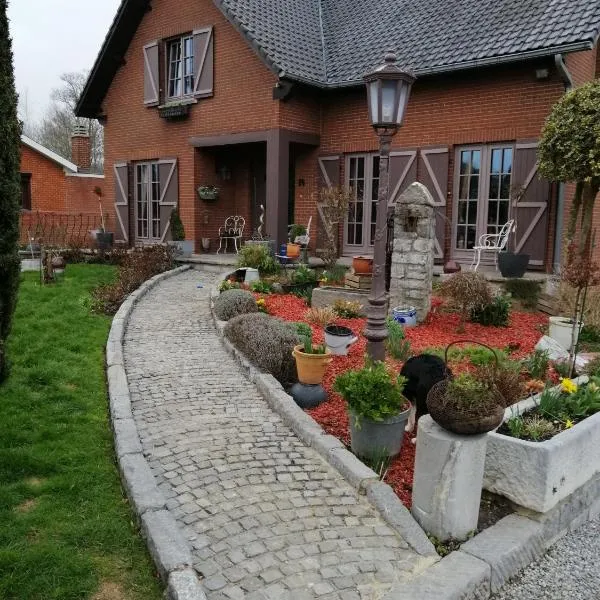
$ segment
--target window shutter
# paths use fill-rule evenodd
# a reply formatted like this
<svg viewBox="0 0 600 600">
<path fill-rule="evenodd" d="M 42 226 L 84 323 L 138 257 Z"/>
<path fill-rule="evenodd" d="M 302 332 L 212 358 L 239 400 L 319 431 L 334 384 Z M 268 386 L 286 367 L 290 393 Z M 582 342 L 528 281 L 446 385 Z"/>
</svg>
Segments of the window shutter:
<svg viewBox="0 0 600 600">
<path fill-rule="evenodd" d="M 161 242 L 171 239 L 170 224 L 170 219 L 172 211 L 178 204 L 179 199 L 178 176 L 178 170 L 177 159 L 174 158 L 170 159 L 162 159 L 158 160 L 159 170 L 160 208 L 161 230 Z"/>
<path fill-rule="evenodd" d="M 395 204 L 400 196 L 406 188 L 417 180 L 417 164 L 416 160 L 417 154 L 417 150 L 400 150 L 390 152 L 389 165 L 389 189 L 388 212 L 393 212 Z"/>
<path fill-rule="evenodd" d="M 319 189 L 337 187 L 340 185 L 341 176 L 340 174 L 341 156 L 327 156 L 318 158 L 320 181 Z M 324 225 L 324 219 L 323 206 L 318 200 L 317 207 L 319 218 L 317 228 L 317 249 L 322 249 L 325 247 L 326 233 Z M 339 235 L 337 241 L 339 241 Z"/>
<path fill-rule="evenodd" d="M 512 190 L 523 191 L 523 195 L 518 203 L 514 199 L 515 192 L 513 191 L 512 216 L 516 220 L 515 247 L 516 252 L 530 254 L 530 265 L 543 266 L 545 261 L 548 231 L 548 209 L 550 190 L 550 185 L 548 181 L 539 177 L 537 173 L 537 142 L 516 141 L 513 173 Z M 509 248 L 512 248 L 512 240 L 509 240 Z"/>
<path fill-rule="evenodd" d="M 194 96 L 197 98 L 209 97 L 213 95 L 214 63 L 214 43 L 213 28 L 209 27 L 193 31 L 194 49 L 194 64 L 196 68 L 194 83 Z"/>
<path fill-rule="evenodd" d="M 446 213 L 447 194 L 448 184 L 449 150 L 446 146 L 441 148 L 427 148 L 419 150 L 418 179 L 430 192 L 434 200 L 436 221 L 435 259 L 444 259 L 444 252 L 446 233 L 450 226 Z"/>
<path fill-rule="evenodd" d="M 157 106 L 159 103 L 159 92 L 160 88 L 159 83 L 159 43 L 156 41 L 146 45 L 143 49 L 144 57 L 144 104 L 147 106 Z"/>
<path fill-rule="evenodd" d="M 115 191 L 115 211 L 118 225 L 116 233 L 116 241 L 129 243 L 129 167 L 127 163 L 114 163 Z"/>
</svg>

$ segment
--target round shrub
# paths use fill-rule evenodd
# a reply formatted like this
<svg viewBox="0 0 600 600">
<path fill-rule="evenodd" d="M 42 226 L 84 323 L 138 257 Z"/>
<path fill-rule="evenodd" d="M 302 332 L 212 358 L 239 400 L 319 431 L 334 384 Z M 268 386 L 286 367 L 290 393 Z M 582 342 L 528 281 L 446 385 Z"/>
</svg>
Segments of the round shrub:
<svg viewBox="0 0 600 600">
<path fill-rule="evenodd" d="M 222 292 L 215 301 L 214 308 L 217 318 L 223 321 L 228 321 L 234 317 L 245 314 L 258 312 L 258 308 L 254 296 L 249 291 L 235 289 L 231 289 Z"/>
<path fill-rule="evenodd" d="M 253 364 L 263 371 L 271 374 L 284 386 L 294 383 L 297 379 L 295 360 L 292 355 L 293 347 L 299 343 L 299 338 L 296 326 L 292 323 L 287 323 L 277 318 L 261 313 L 241 315 L 233 318 L 225 325 L 224 334 Z"/>
</svg>

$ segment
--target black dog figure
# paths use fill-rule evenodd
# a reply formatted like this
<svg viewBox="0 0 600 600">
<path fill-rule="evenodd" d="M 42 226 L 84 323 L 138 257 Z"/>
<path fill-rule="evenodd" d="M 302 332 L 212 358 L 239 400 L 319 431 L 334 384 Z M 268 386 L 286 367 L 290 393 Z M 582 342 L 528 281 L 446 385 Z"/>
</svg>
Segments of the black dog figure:
<svg viewBox="0 0 600 600">
<path fill-rule="evenodd" d="M 428 413 L 426 402 L 427 396 L 430 390 L 435 384 L 444 379 L 453 377 L 450 369 L 446 367 L 444 360 L 435 355 L 429 354 L 420 354 L 409 359 L 405 362 L 401 370 L 400 374 L 408 379 L 404 389 L 404 396 L 411 401 L 413 408 L 406 429 L 408 432 L 413 431 L 415 424 L 421 416 Z"/>
</svg>

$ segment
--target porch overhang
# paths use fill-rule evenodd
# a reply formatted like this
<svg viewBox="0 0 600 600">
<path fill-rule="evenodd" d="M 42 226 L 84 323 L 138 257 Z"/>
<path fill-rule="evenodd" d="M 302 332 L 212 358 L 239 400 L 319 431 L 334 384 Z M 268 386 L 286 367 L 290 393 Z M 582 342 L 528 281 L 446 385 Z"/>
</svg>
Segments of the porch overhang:
<svg viewBox="0 0 600 600">
<path fill-rule="evenodd" d="M 266 144 L 266 232 L 268 237 L 276 241 L 277 247 L 287 240 L 288 228 L 288 206 L 290 183 L 289 179 L 290 165 L 290 144 L 296 144 L 316 147 L 320 146 L 320 135 L 284 129 L 270 129 L 258 131 L 190 138 L 190 144 L 198 149 L 222 147 L 262 142 Z"/>
</svg>

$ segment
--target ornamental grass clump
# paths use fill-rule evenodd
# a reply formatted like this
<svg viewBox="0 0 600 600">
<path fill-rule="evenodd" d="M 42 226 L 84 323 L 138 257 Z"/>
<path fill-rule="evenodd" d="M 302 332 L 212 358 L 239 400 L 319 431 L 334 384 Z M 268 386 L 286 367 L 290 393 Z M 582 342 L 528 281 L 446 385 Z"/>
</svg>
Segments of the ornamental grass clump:
<svg viewBox="0 0 600 600">
<path fill-rule="evenodd" d="M 299 342 L 298 332 L 295 323 L 287 323 L 277 318 L 261 313 L 242 315 L 232 318 L 224 328 L 224 335 L 237 348 L 257 367 L 261 370 L 272 375 L 285 387 L 297 381 L 297 376 L 295 360 L 292 354 L 293 349 Z"/>
<path fill-rule="evenodd" d="M 463 331 L 465 322 L 470 318 L 472 313 L 481 309 L 487 305 L 491 304 L 493 299 L 489 284 L 483 276 L 475 272 L 460 272 L 453 275 L 448 279 L 442 283 L 439 290 L 441 295 L 448 298 L 452 307 L 457 310 L 461 318 L 459 326 L 459 331 Z"/>
<path fill-rule="evenodd" d="M 526 387 L 522 380 L 521 375 L 522 366 L 519 362 L 511 361 L 503 361 L 497 366 L 490 364 L 480 366 L 476 371 L 475 376 L 489 388 L 495 387 L 501 395 L 504 400 L 504 407 L 511 406 L 526 397 L 527 392 Z"/>
<path fill-rule="evenodd" d="M 360 427 L 361 418 L 377 422 L 381 422 L 397 415 L 410 407 L 410 402 L 402 395 L 407 380 L 403 376 L 392 373 L 383 362 L 368 362 L 364 368 L 356 371 L 347 371 L 338 376 L 334 383 L 334 390 L 341 395 L 346 402 L 357 427 Z"/>
<path fill-rule="evenodd" d="M 223 291 L 214 301 L 214 308 L 215 314 L 220 321 L 227 321 L 239 315 L 258 312 L 258 307 L 253 294 L 245 290 L 232 289 Z"/>
</svg>

